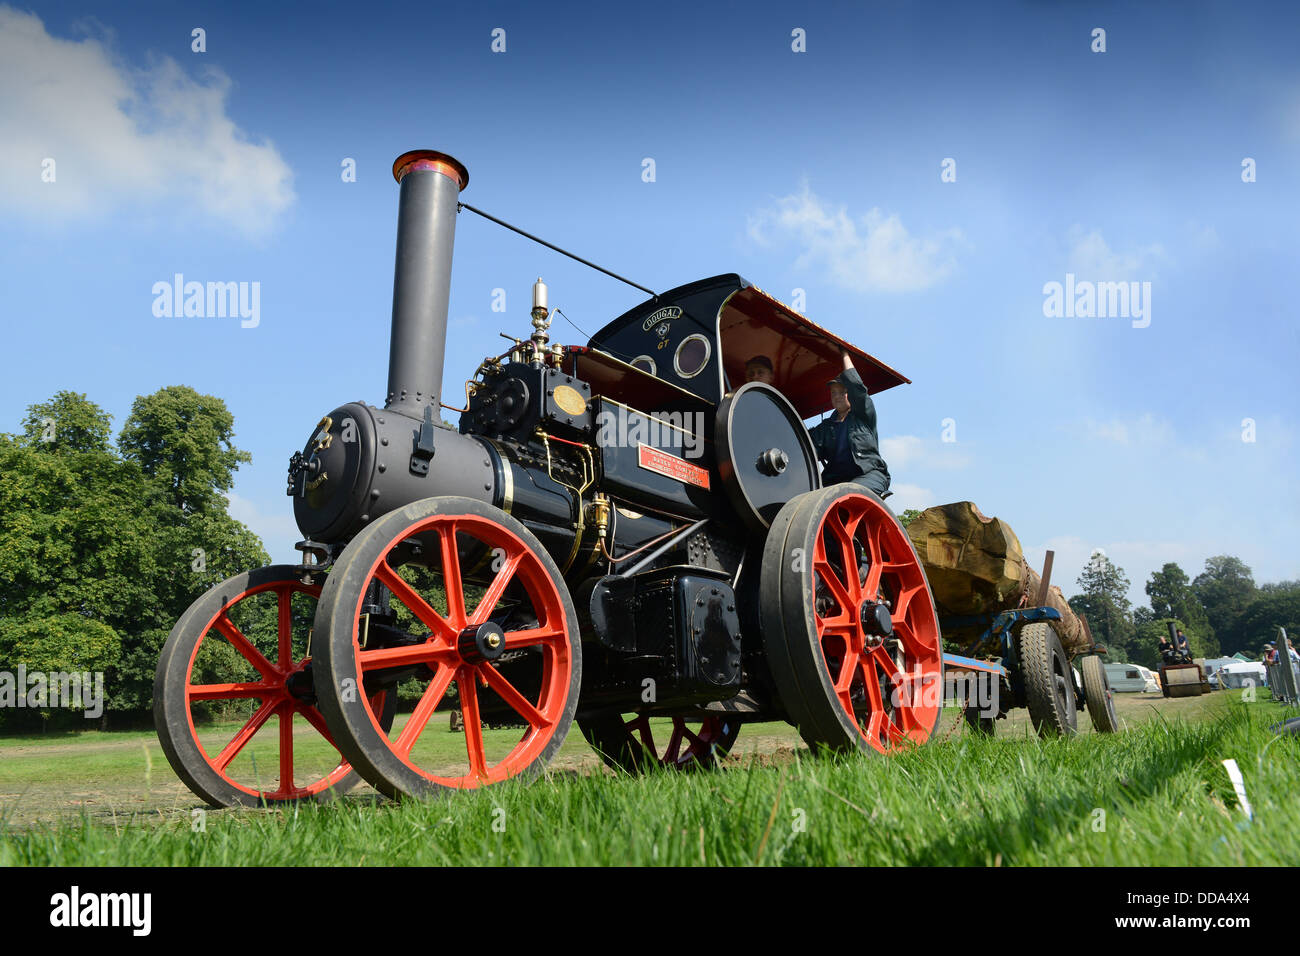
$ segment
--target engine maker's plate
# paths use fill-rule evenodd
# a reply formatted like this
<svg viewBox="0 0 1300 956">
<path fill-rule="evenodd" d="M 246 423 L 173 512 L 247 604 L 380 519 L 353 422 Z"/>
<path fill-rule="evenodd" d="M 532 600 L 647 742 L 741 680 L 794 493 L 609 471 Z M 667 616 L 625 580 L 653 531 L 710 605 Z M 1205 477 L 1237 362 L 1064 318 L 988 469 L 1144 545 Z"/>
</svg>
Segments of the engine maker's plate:
<svg viewBox="0 0 1300 956">
<path fill-rule="evenodd" d="M 733 507 L 752 529 L 765 530 L 782 506 L 794 496 L 820 488 L 820 475 L 814 446 L 795 409 L 774 387 L 751 381 L 725 397 L 719 406 L 715 422 L 715 442 L 719 474 Z"/>
</svg>

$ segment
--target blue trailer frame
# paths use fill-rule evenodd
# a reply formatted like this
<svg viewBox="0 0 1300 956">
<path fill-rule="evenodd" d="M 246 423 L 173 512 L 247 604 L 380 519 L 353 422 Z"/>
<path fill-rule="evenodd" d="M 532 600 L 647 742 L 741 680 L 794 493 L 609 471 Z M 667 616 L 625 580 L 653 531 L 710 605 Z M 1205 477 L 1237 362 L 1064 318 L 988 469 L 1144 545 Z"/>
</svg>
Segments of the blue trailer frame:
<svg viewBox="0 0 1300 956">
<path fill-rule="evenodd" d="M 1025 706 L 1019 668 L 1011 638 L 1016 627 L 1032 622 L 1061 620 L 1061 614 L 1051 606 L 1017 608 L 990 614 L 940 618 L 940 632 L 967 631 L 975 626 L 981 629 L 977 637 L 964 647 L 965 655 L 943 653 L 945 673 L 996 674 L 1007 706 L 999 706 L 999 717 L 1011 708 Z M 982 660 L 969 656 L 996 638 L 1001 652 L 1001 660 Z"/>
</svg>

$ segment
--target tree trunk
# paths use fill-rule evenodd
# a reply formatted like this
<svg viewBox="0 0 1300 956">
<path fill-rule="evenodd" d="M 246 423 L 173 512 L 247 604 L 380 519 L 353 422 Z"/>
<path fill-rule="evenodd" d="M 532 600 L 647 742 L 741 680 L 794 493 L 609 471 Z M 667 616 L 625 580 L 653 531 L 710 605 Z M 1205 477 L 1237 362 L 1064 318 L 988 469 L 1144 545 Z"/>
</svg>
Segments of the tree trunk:
<svg viewBox="0 0 1300 956">
<path fill-rule="evenodd" d="M 972 502 L 959 502 L 929 508 L 907 526 L 908 533 L 924 568 L 940 617 L 988 614 L 1023 606 L 1038 606 L 1041 579 L 1025 560 L 1019 538 L 1004 520 L 984 516 Z M 1090 645 L 1082 619 L 1070 608 L 1059 587 L 1051 586 L 1043 605 L 1057 609 L 1062 620 L 1053 624 L 1068 654 L 1072 655 Z"/>
</svg>

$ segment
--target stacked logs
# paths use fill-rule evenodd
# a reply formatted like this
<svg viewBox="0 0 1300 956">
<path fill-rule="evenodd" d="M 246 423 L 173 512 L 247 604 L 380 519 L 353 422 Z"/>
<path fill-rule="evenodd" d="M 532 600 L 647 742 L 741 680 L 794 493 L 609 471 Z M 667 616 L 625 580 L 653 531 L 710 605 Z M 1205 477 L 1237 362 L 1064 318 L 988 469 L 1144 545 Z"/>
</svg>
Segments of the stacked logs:
<svg viewBox="0 0 1300 956">
<path fill-rule="evenodd" d="M 1007 522 L 986 516 L 970 501 L 930 507 L 908 525 L 907 531 L 924 568 L 940 617 L 990 614 L 1018 607 L 1039 606 L 1040 576 L 1026 561 L 1018 538 Z M 1072 655 L 1089 647 L 1092 642 L 1085 621 L 1070 608 L 1059 587 L 1051 586 L 1043 604 L 1057 609 L 1062 618 L 1053 624 L 1067 653 Z"/>
</svg>

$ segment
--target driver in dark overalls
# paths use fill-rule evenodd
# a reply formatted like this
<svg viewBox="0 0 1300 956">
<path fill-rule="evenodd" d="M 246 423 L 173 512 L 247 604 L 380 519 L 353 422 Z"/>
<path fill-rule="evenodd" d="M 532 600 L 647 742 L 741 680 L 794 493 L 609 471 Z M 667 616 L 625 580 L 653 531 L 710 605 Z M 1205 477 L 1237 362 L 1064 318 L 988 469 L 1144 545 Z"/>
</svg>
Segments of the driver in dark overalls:
<svg viewBox="0 0 1300 956">
<path fill-rule="evenodd" d="M 876 413 L 873 402 L 846 349 L 841 349 L 843 369 L 829 384 L 833 409 L 833 415 L 812 428 L 810 434 L 818 456 L 825 464 L 821 480 L 824 486 L 846 482 L 860 483 L 882 498 L 889 496 L 890 474 L 879 450 Z"/>
</svg>

